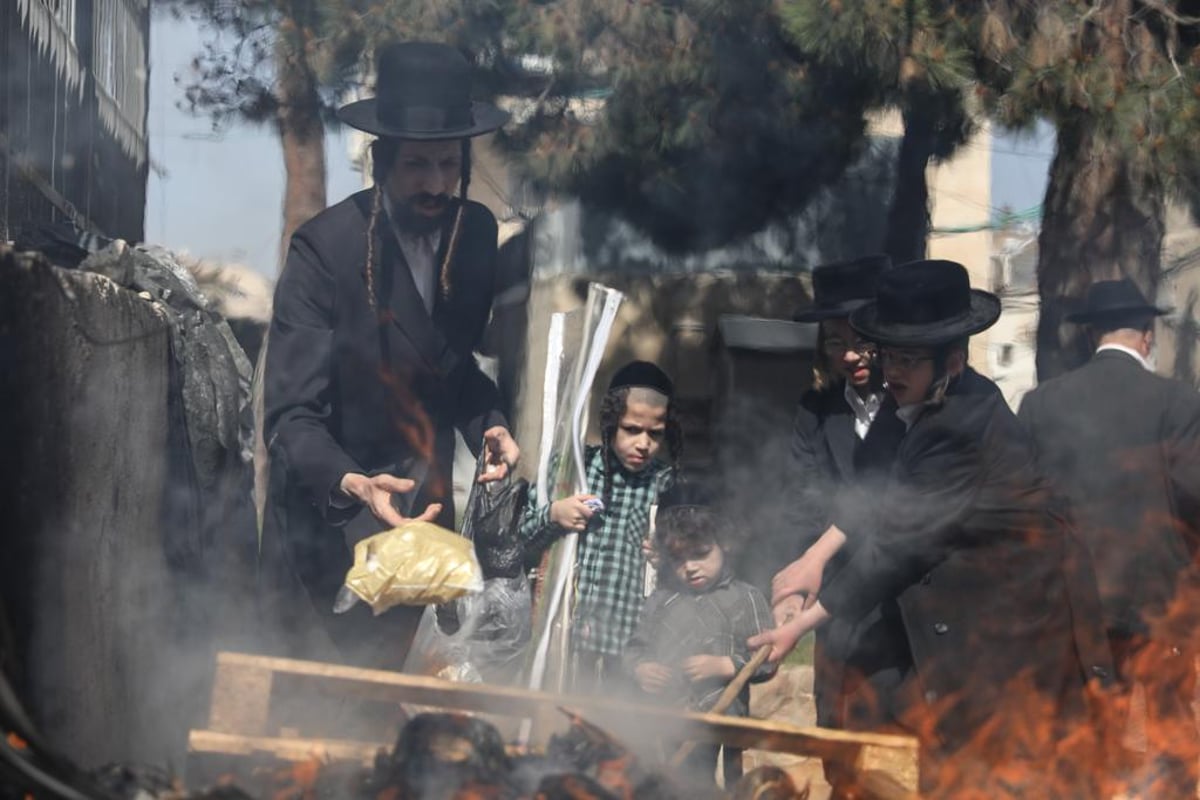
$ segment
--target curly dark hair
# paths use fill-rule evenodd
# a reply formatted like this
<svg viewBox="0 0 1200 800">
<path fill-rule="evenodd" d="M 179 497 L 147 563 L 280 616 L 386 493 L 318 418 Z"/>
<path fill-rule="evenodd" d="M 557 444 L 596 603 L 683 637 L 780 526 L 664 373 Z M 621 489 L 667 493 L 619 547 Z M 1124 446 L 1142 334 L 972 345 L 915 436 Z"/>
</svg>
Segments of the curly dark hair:
<svg viewBox="0 0 1200 800">
<path fill-rule="evenodd" d="M 619 463 L 613 449 L 614 440 L 620 421 L 627 409 L 627 402 L 631 387 L 623 387 L 605 392 L 601 402 L 599 417 L 601 435 L 604 472 L 603 502 L 607 505 L 611 499 L 612 475 Z M 668 398 L 665 420 L 665 440 L 670 466 L 677 473 L 683 446 L 682 429 L 678 419 L 676 405 L 673 398 Z"/>
<path fill-rule="evenodd" d="M 653 546 L 658 558 L 658 570 L 659 582 L 673 585 L 675 578 L 674 568 L 679 555 L 707 545 L 716 545 L 724 552 L 727 570 L 729 568 L 731 555 L 739 549 L 739 542 L 731 526 L 722 514 L 712 508 L 704 506 L 676 506 L 659 511 L 656 517 Z"/>
</svg>

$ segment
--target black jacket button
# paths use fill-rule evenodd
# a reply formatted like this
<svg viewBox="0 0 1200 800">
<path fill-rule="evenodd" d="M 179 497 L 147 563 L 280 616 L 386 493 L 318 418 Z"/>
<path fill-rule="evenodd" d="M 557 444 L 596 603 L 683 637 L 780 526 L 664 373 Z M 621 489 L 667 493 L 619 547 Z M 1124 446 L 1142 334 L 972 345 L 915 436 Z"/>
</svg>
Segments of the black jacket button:
<svg viewBox="0 0 1200 800">
<path fill-rule="evenodd" d="M 1105 679 L 1109 677 L 1109 671 L 1105 668 L 1099 665 L 1092 665 L 1091 668 L 1093 675 L 1101 679 Z"/>
<path fill-rule="evenodd" d="M 943 635 L 949 632 L 949 626 L 944 623 L 939 622 L 934 624 L 933 628 L 935 633 L 938 635 Z"/>
</svg>

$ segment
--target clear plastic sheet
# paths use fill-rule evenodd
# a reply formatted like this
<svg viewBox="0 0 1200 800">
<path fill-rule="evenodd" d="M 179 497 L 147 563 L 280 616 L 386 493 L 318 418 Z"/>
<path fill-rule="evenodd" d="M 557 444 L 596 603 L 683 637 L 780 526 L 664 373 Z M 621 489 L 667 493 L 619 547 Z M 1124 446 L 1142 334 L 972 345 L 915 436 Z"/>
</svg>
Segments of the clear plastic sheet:
<svg viewBox="0 0 1200 800">
<path fill-rule="evenodd" d="M 459 628 L 451 634 L 438 627 L 434 607 L 426 608 L 405 671 L 438 676 L 449 680 L 511 684 L 518 677 L 531 630 L 530 595 L 528 580 L 523 573 L 511 578 L 494 578 L 484 581 L 483 590 L 452 601 L 453 611 L 459 622 Z"/>
</svg>

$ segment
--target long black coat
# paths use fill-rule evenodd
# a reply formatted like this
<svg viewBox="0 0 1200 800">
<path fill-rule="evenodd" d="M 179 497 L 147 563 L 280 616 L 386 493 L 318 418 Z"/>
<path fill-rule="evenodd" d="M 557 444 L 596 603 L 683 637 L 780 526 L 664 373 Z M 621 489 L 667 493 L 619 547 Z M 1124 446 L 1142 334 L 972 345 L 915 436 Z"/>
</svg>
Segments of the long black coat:
<svg viewBox="0 0 1200 800">
<path fill-rule="evenodd" d="M 1097 610 L 1094 587 L 1079 570 L 1078 551 L 1069 528 L 1054 512 L 1049 491 L 1033 470 L 1033 453 L 1019 424 L 998 393 L 950 392 L 940 406 L 926 410 L 900 442 L 892 470 L 875 505 L 875 523 L 847 533 L 855 547 L 850 560 L 822 589 L 820 600 L 833 616 L 856 621 L 889 600 L 897 603 L 911 651 L 912 667 L 888 702 L 899 723 L 920 735 L 927 752 L 946 755 L 968 743 L 989 722 L 1025 724 L 1048 731 L 1044 718 L 1082 713 L 1082 690 L 1087 674 L 1108 675 L 1112 666 L 1098 623 L 1088 615 Z M 1027 702 L 1032 688 L 1046 704 Z M 1010 724 L 989 731 L 1013 731 Z"/>
<path fill-rule="evenodd" d="M 845 518 L 859 514 L 869 496 L 876 465 L 888 466 L 904 428 L 895 415 L 895 407 L 890 398 L 885 399 L 863 441 L 856 434 L 854 413 L 845 397 L 845 384 L 840 382 L 828 388 L 809 390 L 801 399 L 792 430 L 788 481 L 792 497 L 784 516 L 788 536 L 795 546 L 793 557 L 800 557 L 832 523 L 854 528 Z M 859 727 L 845 716 L 847 668 L 859 674 L 872 673 L 883 660 L 907 660 L 907 645 L 890 606 L 873 609 L 863 620 L 832 620 L 816 633 L 814 689 L 818 725 L 835 728 Z M 849 554 L 849 546 L 839 553 L 826 568 L 826 579 L 840 569 Z M 871 728 L 869 720 L 861 724 Z"/>
<path fill-rule="evenodd" d="M 392 229 L 382 216 L 376 227 L 375 246 L 380 259 L 374 275 L 379 314 L 369 304 L 365 271 L 370 191 L 361 192 L 322 212 L 296 231 L 275 295 L 265 375 L 265 437 L 271 458 L 270 492 L 264 522 L 263 557 L 264 583 L 271 594 L 266 605 L 282 618 L 291 652 L 312 650 L 298 643 L 313 618 L 299 613 L 306 597 L 345 660 L 395 666 L 407 648 L 417 611 L 397 608 L 374 620 L 361 604 L 352 614 L 334 617 L 329 610 L 352 559 L 352 544 L 382 527 L 364 507 L 331 502 L 343 474 L 387 472 L 420 481 L 410 507 L 418 511 L 432 501 L 446 504 L 438 522 L 452 527 L 451 478 L 455 427 L 475 450 L 488 426 L 505 424 L 495 384 L 481 372 L 472 354 L 486 326 L 494 293 L 497 227 L 491 212 L 477 203 L 467 203 L 458 251 L 449 271 L 451 291 L 444 299 L 439 289 L 432 316 L 425 309 Z M 443 231 L 439 265 L 450 237 Z M 386 653 L 374 649 L 379 639 L 387 639 Z"/>
<path fill-rule="evenodd" d="M 1181 578 L 1194 582 L 1200 505 L 1200 395 L 1186 384 L 1150 373 L 1129 354 L 1106 349 L 1077 370 L 1048 381 L 1025 396 L 1018 415 L 1032 436 L 1040 467 L 1069 502 L 1073 518 L 1092 555 L 1099 580 L 1106 625 L 1114 635 L 1144 634 L 1147 630 L 1145 615 L 1160 615 L 1172 597 Z"/>
</svg>

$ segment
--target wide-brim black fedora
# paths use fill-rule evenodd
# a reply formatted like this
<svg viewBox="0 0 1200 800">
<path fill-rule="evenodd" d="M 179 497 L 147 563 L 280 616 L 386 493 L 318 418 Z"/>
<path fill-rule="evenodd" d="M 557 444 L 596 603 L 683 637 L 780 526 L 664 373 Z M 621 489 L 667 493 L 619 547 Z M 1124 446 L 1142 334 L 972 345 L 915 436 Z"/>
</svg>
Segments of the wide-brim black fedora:
<svg viewBox="0 0 1200 800">
<path fill-rule="evenodd" d="M 860 336 L 878 344 L 905 347 L 933 347 L 949 343 L 980 332 L 992 326 L 1001 314 L 1001 303 L 997 296 L 989 292 L 970 288 L 968 272 L 960 263 L 943 260 L 924 260 L 898 266 L 881 274 L 877 282 L 875 299 L 853 312 L 849 322 Z"/>
<path fill-rule="evenodd" d="M 891 259 L 886 255 L 879 254 L 818 266 L 812 271 L 813 307 L 795 314 L 793 320 L 799 322 L 815 322 L 848 317 L 850 313 L 871 300 L 874 296 L 876 282 L 880 274 L 891 267 Z"/>
<path fill-rule="evenodd" d="M 1160 316 L 1170 313 L 1170 309 L 1161 308 L 1150 303 L 1133 281 L 1127 278 L 1116 280 L 1099 281 L 1089 286 L 1084 310 L 1066 315 L 1065 320 L 1074 323 L 1089 323 L 1117 319 Z"/>
<path fill-rule="evenodd" d="M 470 100 L 471 66 L 459 51 L 446 44 L 427 42 L 401 42 L 386 45 L 377 51 L 376 96 L 350 103 L 338 109 L 337 116 L 343 122 L 355 128 L 378 136 L 427 141 L 468 138 L 495 131 L 509 120 L 509 113 L 487 103 Z"/>
</svg>

